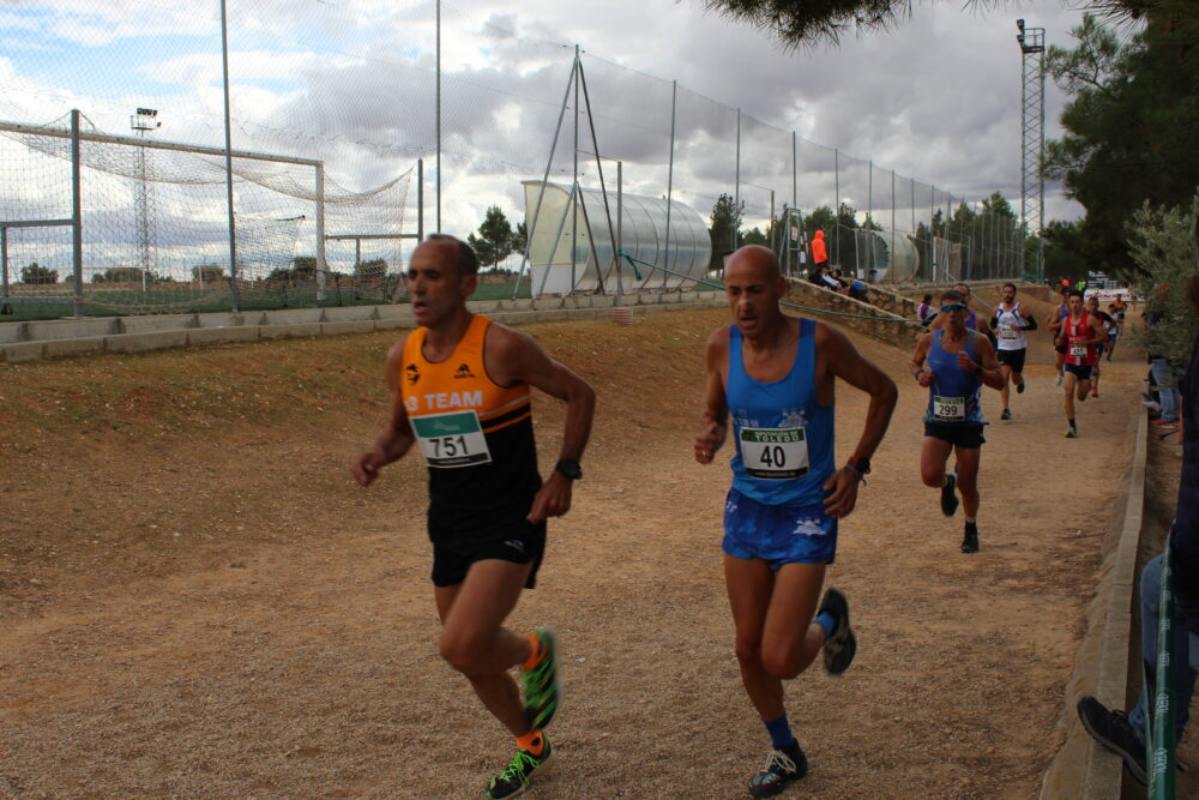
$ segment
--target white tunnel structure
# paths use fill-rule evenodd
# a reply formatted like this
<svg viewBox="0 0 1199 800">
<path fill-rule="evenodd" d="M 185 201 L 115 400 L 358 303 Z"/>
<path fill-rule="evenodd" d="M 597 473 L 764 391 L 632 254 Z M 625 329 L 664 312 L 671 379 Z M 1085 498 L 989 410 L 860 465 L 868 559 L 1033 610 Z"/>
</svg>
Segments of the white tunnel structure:
<svg viewBox="0 0 1199 800">
<path fill-rule="evenodd" d="M 625 293 L 648 289 L 689 287 L 706 275 L 711 257 L 711 243 L 705 219 L 694 209 L 676 200 L 670 203 L 669 250 L 667 254 L 667 200 L 625 193 L 618 199 L 615 192 L 608 192 L 606 209 L 603 191 L 579 188 L 578 204 L 572 202 L 572 187 L 551 183 L 537 181 L 524 181 L 526 227 L 529 232 L 529 259 L 533 296 L 584 291 L 617 292 L 618 284 Z M 622 258 L 618 276 L 613 243 L 635 263 Z M 578 231 L 572 267 L 572 241 Z"/>
</svg>

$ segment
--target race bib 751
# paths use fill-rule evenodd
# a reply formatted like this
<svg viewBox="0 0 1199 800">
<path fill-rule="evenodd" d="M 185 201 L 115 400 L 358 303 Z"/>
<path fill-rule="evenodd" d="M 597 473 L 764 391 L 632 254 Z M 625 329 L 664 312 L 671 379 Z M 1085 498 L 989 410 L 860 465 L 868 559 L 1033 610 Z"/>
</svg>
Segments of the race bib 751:
<svg viewBox="0 0 1199 800">
<path fill-rule="evenodd" d="M 490 463 L 491 459 L 486 439 L 475 411 L 470 410 L 410 418 L 419 445 L 429 467 L 436 468 L 456 468 Z"/>
</svg>

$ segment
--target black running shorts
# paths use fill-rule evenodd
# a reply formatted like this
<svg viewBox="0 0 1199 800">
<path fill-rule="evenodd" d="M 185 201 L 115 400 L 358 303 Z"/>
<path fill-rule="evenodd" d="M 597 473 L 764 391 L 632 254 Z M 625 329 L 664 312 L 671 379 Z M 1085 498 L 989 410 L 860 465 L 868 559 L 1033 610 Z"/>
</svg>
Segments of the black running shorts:
<svg viewBox="0 0 1199 800">
<path fill-rule="evenodd" d="M 937 438 L 964 449 L 978 449 L 986 442 L 982 434 L 983 424 L 949 424 L 925 421 L 925 436 Z"/>
<path fill-rule="evenodd" d="M 997 350 L 997 355 L 999 363 L 1010 367 L 1013 372 L 1017 374 L 1021 374 L 1025 363 L 1026 349 L 1022 348 L 1017 350 L 1005 350 L 1001 349 Z"/>
<path fill-rule="evenodd" d="M 1089 365 L 1073 365 L 1068 363 L 1064 365 L 1065 370 L 1077 376 L 1081 380 L 1090 380 L 1092 377 L 1093 367 Z"/>
<path fill-rule="evenodd" d="M 485 560 L 501 560 L 519 564 L 533 564 L 525 586 L 528 590 L 534 588 L 538 571 L 544 555 L 547 527 L 544 521 L 535 525 L 522 519 L 517 521 L 499 522 L 472 532 L 441 530 L 431 519 L 429 523 L 429 535 L 433 545 L 433 562 L 431 578 L 436 587 L 453 586 L 462 582 L 473 563 Z"/>
</svg>

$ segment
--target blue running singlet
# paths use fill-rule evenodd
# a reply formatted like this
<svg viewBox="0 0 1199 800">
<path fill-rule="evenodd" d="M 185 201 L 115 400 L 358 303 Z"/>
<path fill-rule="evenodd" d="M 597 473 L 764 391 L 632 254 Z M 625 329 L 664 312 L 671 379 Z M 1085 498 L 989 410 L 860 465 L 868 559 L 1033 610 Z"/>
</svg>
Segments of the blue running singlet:
<svg viewBox="0 0 1199 800">
<path fill-rule="evenodd" d="M 940 424 L 978 425 L 984 423 L 980 406 L 981 378 L 966 372 L 957 363 L 958 353 L 948 353 L 942 347 L 943 330 L 936 330 L 933 335 L 930 351 L 927 358 L 928 368 L 933 372 L 933 381 L 929 388 L 929 401 L 925 421 Z M 977 363 L 975 344 L 979 334 L 968 330 L 967 339 L 962 351 Z"/>
<path fill-rule="evenodd" d="M 728 374 L 726 400 L 733 422 L 736 454 L 732 460 L 733 489 L 751 499 L 766 505 L 819 505 L 824 499 L 823 483 L 835 472 L 834 405 L 822 406 L 817 399 L 815 380 L 815 321 L 803 319 L 800 323 L 796 357 L 789 374 L 781 380 L 767 383 L 754 380 L 745 371 L 742 353 L 742 334 L 736 325 L 730 326 Z"/>
</svg>

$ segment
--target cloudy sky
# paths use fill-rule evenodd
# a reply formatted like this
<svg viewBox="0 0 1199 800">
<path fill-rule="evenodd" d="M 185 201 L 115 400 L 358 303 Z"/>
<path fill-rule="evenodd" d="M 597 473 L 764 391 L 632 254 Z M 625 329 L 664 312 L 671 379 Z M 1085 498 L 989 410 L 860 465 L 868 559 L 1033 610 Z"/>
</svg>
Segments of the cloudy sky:
<svg viewBox="0 0 1199 800">
<path fill-rule="evenodd" d="M 707 11 L 700 0 L 523 1 L 458 0 L 443 4 L 443 229 L 463 234 L 475 226 L 487 204 L 499 204 L 517 218 L 525 212 L 521 181 L 541 178 L 577 44 L 581 47 L 599 148 L 606 158 L 623 160 L 626 191 L 665 195 L 669 159 L 672 81 L 677 79 L 674 193 L 706 216 L 716 195 L 735 191 L 737 108 L 741 109 L 741 191 L 750 220 L 766 215 L 771 189 L 780 207 L 791 195 L 791 131 L 798 135 L 797 199 L 803 209 L 841 199 L 889 223 L 894 170 L 898 229 L 929 217 L 929 206 L 980 198 L 997 189 L 1019 206 L 1021 61 L 1015 37 L 1017 16 L 1048 29 L 1048 42 L 1067 46 L 1082 13 L 1057 0 L 1017 3 L 987 12 L 964 10 L 960 1 L 917 3 L 912 16 L 892 31 L 846 36 L 839 46 L 787 52 L 765 33 Z M 355 192 L 384 184 L 425 158 L 427 215 L 433 213 L 435 3 L 427 0 L 228 0 L 234 146 L 325 159 L 331 180 Z M 214 0 L 5 0 L 0 3 L 0 118 L 42 123 L 78 107 L 101 130 L 127 134 L 134 106 L 158 107 L 163 125 L 155 137 L 218 146 L 223 144 L 219 4 Z M 552 169 L 557 179 L 571 179 L 573 97 Z M 586 114 L 581 118 L 582 183 L 598 183 Z M 1081 209 L 1047 186 L 1046 219 L 1079 217 Z M 1063 98 L 1050 82 L 1047 94 L 1047 137 L 1054 138 Z M 607 160 L 604 178 L 614 180 L 615 162 Z"/>
</svg>

